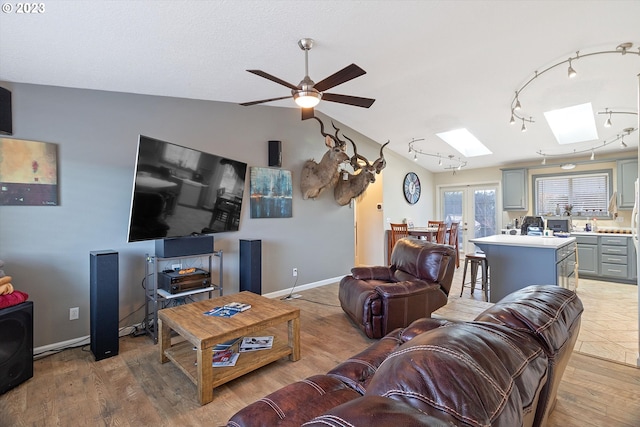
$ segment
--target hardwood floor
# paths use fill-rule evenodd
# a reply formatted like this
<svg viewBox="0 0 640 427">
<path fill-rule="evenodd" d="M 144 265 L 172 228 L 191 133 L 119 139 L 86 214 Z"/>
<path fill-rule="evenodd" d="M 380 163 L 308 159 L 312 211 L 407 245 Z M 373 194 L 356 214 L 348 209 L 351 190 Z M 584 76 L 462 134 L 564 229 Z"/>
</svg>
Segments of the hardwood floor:
<svg viewBox="0 0 640 427">
<path fill-rule="evenodd" d="M 337 284 L 301 292 L 303 298 L 290 301 L 301 308 L 301 326 L 302 360 L 293 363 L 283 359 L 215 389 L 213 402 L 202 407 L 197 403 L 196 388 L 173 363 L 160 364 L 157 345 L 145 337 L 126 337 L 121 339 L 119 355 L 96 363 L 87 348 L 70 349 L 36 361 L 33 378 L 0 397 L 0 426 L 221 426 L 242 407 L 287 384 L 330 369 L 340 362 L 363 349 L 374 341 L 365 337 L 346 317 L 338 305 Z M 640 426 L 640 369 L 574 353 L 567 368 L 559 390 L 556 408 L 547 426 Z M 453 287 L 449 304 L 439 311 L 437 315 L 470 320 L 487 304 L 478 300 L 479 292 L 472 298 L 458 296 L 460 287 Z"/>
<path fill-rule="evenodd" d="M 638 285 L 625 284 L 580 278 L 577 292 L 583 303 L 584 309 L 579 336 L 573 351 L 626 364 L 636 367 L 639 351 L 638 312 Z M 478 290 L 471 297 L 470 290 L 466 287 L 462 298 L 459 297 L 463 271 L 462 267 L 456 270 L 448 305 L 435 313 L 446 318 L 455 318 L 461 320 L 471 320 L 484 307 L 475 303 L 482 301 L 482 294 Z"/>
</svg>

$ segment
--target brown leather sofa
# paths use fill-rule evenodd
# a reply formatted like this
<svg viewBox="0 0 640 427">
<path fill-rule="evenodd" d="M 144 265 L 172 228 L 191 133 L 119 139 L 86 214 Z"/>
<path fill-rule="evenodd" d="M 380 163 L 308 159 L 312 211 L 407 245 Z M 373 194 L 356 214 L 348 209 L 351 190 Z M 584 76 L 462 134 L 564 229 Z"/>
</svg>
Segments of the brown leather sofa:
<svg viewBox="0 0 640 427">
<path fill-rule="evenodd" d="M 396 244 L 391 255 L 391 266 L 363 267 L 352 268 L 350 275 L 344 277 L 339 284 L 339 300 L 344 311 L 364 332 L 370 338 L 381 338 L 394 329 L 407 326 L 413 321 L 420 318 L 431 317 L 431 313 L 447 303 L 455 269 L 456 250 L 452 246 L 437 244 L 413 238 L 402 238 Z"/>
<path fill-rule="evenodd" d="M 360 353 L 340 364 L 324 375 L 316 375 L 284 387 L 242 409 L 229 420 L 228 427 L 270 427 L 303 426 L 307 427 L 348 426 L 544 426 L 555 403 L 557 389 L 578 334 L 583 306 L 574 292 L 552 285 L 534 285 L 511 294 L 481 314 L 473 322 L 453 322 L 436 319 L 422 318 L 403 329 L 396 329 Z"/>
</svg>

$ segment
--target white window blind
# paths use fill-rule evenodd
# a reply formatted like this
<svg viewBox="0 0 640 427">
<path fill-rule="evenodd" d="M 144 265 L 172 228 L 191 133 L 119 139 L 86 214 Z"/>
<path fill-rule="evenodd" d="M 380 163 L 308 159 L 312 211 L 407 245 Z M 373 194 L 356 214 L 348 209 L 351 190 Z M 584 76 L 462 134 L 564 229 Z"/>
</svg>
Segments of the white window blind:
<svg viewBox="0 0 640 427">
<path fill-rule="evenodd" d="M 572 215 L 597 216 L 608 216 L 609 194 L 609 174 L 605 172 L 564 176 L 548 176 L 535 178 L 536 210 L 537 215 L 555 214 L 558 205 L 563 215 L 565 211 L 565 206 L 569 205 L 573 206 Z"/>
</svg>

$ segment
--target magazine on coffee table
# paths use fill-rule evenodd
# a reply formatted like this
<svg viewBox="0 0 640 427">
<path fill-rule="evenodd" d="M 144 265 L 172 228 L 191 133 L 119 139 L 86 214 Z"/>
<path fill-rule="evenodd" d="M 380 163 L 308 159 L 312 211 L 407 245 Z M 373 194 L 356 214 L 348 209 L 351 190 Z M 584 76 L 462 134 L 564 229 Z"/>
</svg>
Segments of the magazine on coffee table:
<svg viewBox="0 0 640 427">
<path fill-rule="evenodd" d="M 227 309 L 223 307 L 216 307 L 212 309 L 205 312 L 203 313 L 208 316 L 221 317 L 231 317 L 239 313 L 240 313 L 240 311 L 232 309 Z"/>
<path fill-rule="evenodd" d="M 244 337 L 240 344 L 239 351 L 241 352 L 245 352 L 261 350 L 271 349 L 273 344 L 273 336 L 262 336 L 258 337 Z"/>
<path fill-rule="evenodd" d="M 223 350 L 213 351 L 212 366 L 215 367 L 220 367 L 235 366 L 237 360 L 240 354 L 234 352 L 232 349 L 227 349 Z"/>
<path fill-rule="evenodd" d="M 233 302 L 222 306 L 216 307 L 203 313 L 206 315 L 218 317 L 231 317 L 239 313 L 247 310 L 251 308 L 251 305 L 237 302 Z"/>
</svg>

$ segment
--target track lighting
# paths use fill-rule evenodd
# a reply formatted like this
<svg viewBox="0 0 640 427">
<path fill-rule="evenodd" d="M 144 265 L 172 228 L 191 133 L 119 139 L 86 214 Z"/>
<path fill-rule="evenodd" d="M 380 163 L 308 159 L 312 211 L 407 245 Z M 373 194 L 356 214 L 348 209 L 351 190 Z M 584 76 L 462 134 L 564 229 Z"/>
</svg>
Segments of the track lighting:
<svg viewBox="0 0 640 427">
<path fill-rule="evenodd" d="M 590 160 L 595 160 L 595 151 L 602 148 L 606 147 L 615 142 L 620 141 L 620 149 L 624 149 L 628 147 L 628 144 L 624 142 L 623 138 L 629 135 L 638 130 L 638 128 L 631 127 L 623 129 L 623 134 L 619 134 L 614 138 L 608 141 L 604 140 L 602 144 L 589 148 L 582 150 L 574 150 L 569 153 L 564 153 L 552 154 L 539 150 L 536 154 L 543 156 L 542 164 L 545 165 L 547 157 L 552 157 L 565 158 L 582 154 L 591 153 Z"/>
<path fill-rule="evenodd" d="M 602 114 L 607 115 L 607 118 L 604 124 L 604 126 L 608 128 L 612 126 L 612 122 L 611 119 L 613 114 L 624 114 L 637 115 L 637 112 L 629 111 L 618 111 L 608 110 L 608 108 L 605 108 L 605 111 L 600 111 L 596 114 Z"/>
<path fill-rule="evenodd" d="M 541 71 L 535 71 L 534 75 L 527 81 L 516 91 L 511 103 L 511 114 L 510 123 L 512 124 L 517 120 L 523 120 L 523 124 L 521 129 L 524 133 L 526 129 L 524 122 L 535 123 L 533 117 L 526 119 L 524 114 L 519 113 L 522 108 L 521 101 L 519 97 L 525 89 L 529 87 L 532 82 L 543 75 L 547 72 L 561 65 L 568 64 L 567 73 L 569 78 L 574 77 L 577 73 L 573 66 L 573 61 L 590 56 L 608 54 L 627 55 L 635 55 L 640 56 L 640 50 L 636 51 L 630 50 L 633 44 L 629 42 L 617 46 L 616 50 L 598 51 L 584 54 L 580 54 L 580 50 L 576 52 L 575 56 L 570 57 L 566 60 L 559 62 L 548 67 Z M 607 120 L 607 126 L 610 126 L 611 119 Z"/>
<path fill-rule="evenodd" d="M 527 130 L 525 123 L 524 117 L 522 120 L 521 132 L 526 132 Z"/>
<path fill-rule="evenodd" d="M 434 157 L 438 157 L 438 166 L 443 166 L 443 159 L 441 154 L 439 153 L 434 154 L 415 148 L 414 144 L 420 141 L 424 141 L 424 139 L 412 139 L 409 143 L 409 152 L 413 152 L 414 154 L 413 160 L 415 161 L 419 160 L 417 154 Z M 452 155 L 448 155 L 448 160 L 446 165 L 444 165 L 444 169 L 451 169 L 455 173 L 456 170 L 460 170 L 467 165 L 467 161 L 464 161 L 459 158 L 457 159 Z"/>
<path fill-rule="evenodd" d="M 627 148 L 627 144 L 625 143 L 623 137 L 624 139 L 624 135 L 620 137 L 620 141 L 621 141 L 620 143 L 621 149 Z"/>
<path fill-rule="evenodd" d="M 577 73 L 576 72 L 573 68 L 571 64 L 572 59 L 570 58 L 569 57 L 568 76 L 569 78 L 573 78 L 575 77 Z M 576 58 L 577 60 L 577 57 Z"/>
<path fill-rule="evenodd" d="M 519 100 L 518 93 L 517 91 L 516 93 L 516 98 L 515 96 L 516 103 L 513 109 L 515 111 L 519 111 L 521 108 L 521 104 Z"/>
</svg>

